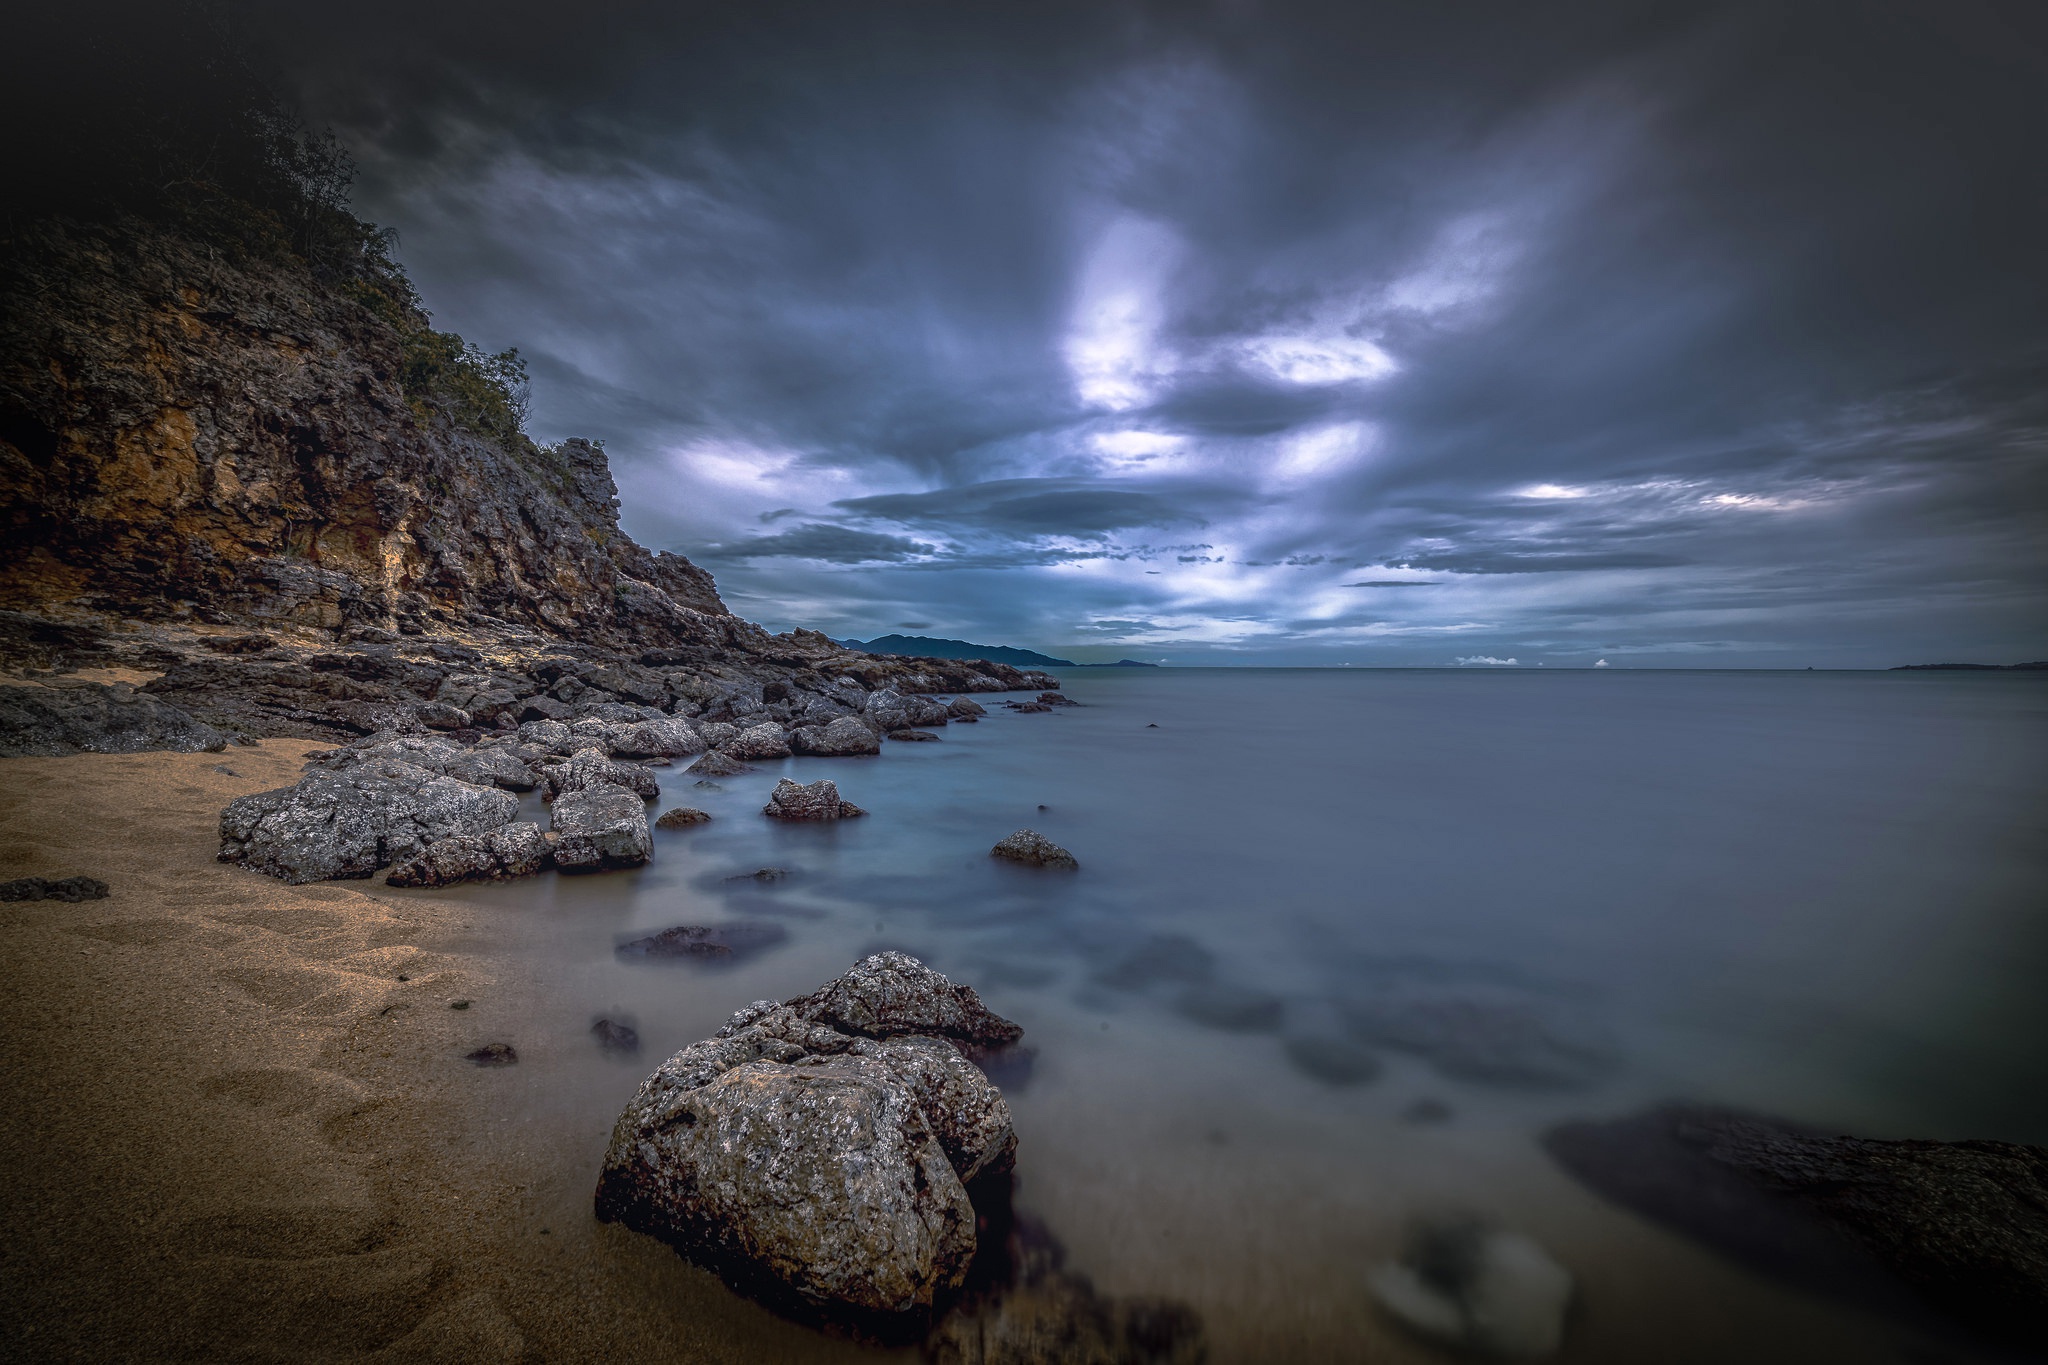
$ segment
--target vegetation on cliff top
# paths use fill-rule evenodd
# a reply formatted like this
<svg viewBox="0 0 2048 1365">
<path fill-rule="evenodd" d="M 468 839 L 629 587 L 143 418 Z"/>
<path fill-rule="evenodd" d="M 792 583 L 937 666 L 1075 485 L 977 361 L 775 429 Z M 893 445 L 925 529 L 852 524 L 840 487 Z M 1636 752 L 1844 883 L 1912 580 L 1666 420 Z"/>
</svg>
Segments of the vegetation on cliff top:
<svg viewBox="0 0 2048 1365">
<path fill-rule="evenodd" d="M 264 83 L 222 8 L 196 0 L 112 14 L 95 4 L 41 7 L 18 25 L 15 104 L 25 114 L 5 148 L 5 174 L 13 192 L 0 203 L 0 243 L 22 250 L 53 222 L 112 226 L 135 220 L 189 237 L 234 263 L 299 263 L 394 330 L 402 349 L 401 387 L 423 426 L 443 418 L 519 455 L 547 456 L 524 438 L 528 391 L 525 365 L 515 348 L 493 354 L 431 324 L 430 316 L 393 253 L 397 234 L 360 220 L 349 207 L 354 163 L 330 133 L 311 130 Z"/>
</svg>

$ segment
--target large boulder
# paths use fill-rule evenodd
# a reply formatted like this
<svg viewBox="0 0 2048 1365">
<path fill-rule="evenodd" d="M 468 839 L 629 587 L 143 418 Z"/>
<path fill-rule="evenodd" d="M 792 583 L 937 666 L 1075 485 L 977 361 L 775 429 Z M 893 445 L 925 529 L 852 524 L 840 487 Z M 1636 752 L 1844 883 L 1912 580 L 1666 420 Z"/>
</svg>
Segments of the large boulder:
<svg viewBox="0 0 2048 1365">
<path fill-rule="evenodd" d="M 774 721 L 764 721 L 741 732 L 721 746 L 721 750 L 730 757 L 742 760 L 762 760 L 786 758 L 791 755 L 791 746 L 782 726 Z"/>
<path fill-rule="evenodd" d="M 150 750 L 223 751 L 228 736 L 176 707 L 122 684 L 107 686 L 93 684 L 61 687 L 0 687 L 0 757 L 56 756 L 80 753 L 126 753 Z"/>
<path fill-rule="evenodd" d="M 564 795 L 589 788 L 603 786 L 621 787 L 635 792 L 642 800 L 651 801 L 659 797 L 659 785 L 652 772 L 636 765 L 618 763 L 606 757 L 600 751 L 587 749 L 576 752 L 565 762 L 548 767 L 543 771 L 549 791 L 558 801 Z"/>
<path fill-rule="evenodd" d="M 652 853 L 652 840 L 644 802 L 638 793 L 621 786 L 597 784 L 577 787 L 558 797 L 552 807 L 551 822 L 556 838 L 554 853 L 556 866 L 563 871 L 596 871 L 637 866 L 647 862 Z"/>
<path fill-rule="evenodd" d="M 336 770 L 362 762 L 397 761 L 411 764 L 477 786 L 495 786 L 514 791 L 531 791 L 542 781 L 539 775 L 513 751 L 503 747 L 469 748 L 442 736 L 377 733 L 313 758 L 312 766 Z"/>
<path fill-rule="evenodd" d="M 1013 1040 L 1022 1031 L 983 1010 L 971 993 L 901 954 L 869 959 L 819 992 L 781 1004 L 760 1001 L 735 1015 L 719 1034 L 676 1053 L 642 1084 L 616 1124 L 595 1196 L 598 1216 L 656 1236 L 778 1309 L 886 1331 L 890 1323 L 921 1322 L 962 1284 L 977 1247 L 976 1215 L 966 1182 L 1010 1169 L 1016 1141 L 1006 1103 L 984 1074 L 944 1037 L 909 1029 L 858 1035 L 832 1026 L 831 1014 L 962 1024 L 964 999 L 987 1017 L 968 1031 Z"/>
<path fill-rule="evenodd" d="M 800 784 L 786 778 L 779 780 L 763 812 L 772 818 L 794 821 L 834 820 L 865 815 L 862 809 L 841 799 L 835 783 L 826 778 L 809 784 Z"/>
<path fill-rule="evenodd" d="M 458 835 L 438 840 L 389 874 L 387 884 L 400 887 L 435 887 L 473 880 L 490 880 L 534 875 L 554 864 L 553 843 L 534 822 L 515 822 L 486 835 Z"/>
<path fill-rule="evenodd" d="M 843 975 L 811 994 L 787 1003 L 801 1017 L 845 1033 L 880 1039 L 911 1034 L 938 1037 L 979 1048 L 997 1048 L 1016 1043 L 1022 1037 L 1021 1027 L 987 1009 L 973 988 L 954 982 L 911 955 L 892 951 L 868 955 Z"/>
<path fill-rule="evenodd" d="M 827 724 L 802 727 L 793 732 L 790 738 L 790 748 L 795 754 L 828 757 L 864 756 L 879 754 L 880 744 L 875 733 L 852 716 L 845 714 Z"/>
<path fill-rule="evenodd" d="M 410 861 L 434 842 L 455 836 L 486 837 L 511 823 L 517 814 L 518 800 L 507 792 L 475 786 L 396 758 L 367 758 L 336 769 L 315 769 L 294 786 L 237 798 L 222 811 L 220 861 L 240 863 L 295 884 L 340 877 L 365 877 L 392 863 Z"/>
</svg>

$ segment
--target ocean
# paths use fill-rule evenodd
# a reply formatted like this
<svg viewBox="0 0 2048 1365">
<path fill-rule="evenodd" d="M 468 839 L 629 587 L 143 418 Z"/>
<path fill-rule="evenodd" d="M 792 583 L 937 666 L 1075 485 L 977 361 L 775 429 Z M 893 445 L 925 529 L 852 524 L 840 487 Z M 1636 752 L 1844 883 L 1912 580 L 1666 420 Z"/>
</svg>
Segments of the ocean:
<svg viewBox="0 0 2048 1365">
<path fill-rule="evenodd" d="M 1549 1126 L 1675 1100 L 1730 1105 L 1859 1136 L 2048 1141 L 2048 678 L 2024 674 L 1499 670 L 1076 669 L 1061 674 L 1075 708 L 989 717 L 863 760 L 790 759 L 703 787 L 681 766 L 660 770 L 661 803 L 705 809 L 711 823 L 657 834 L 654 862 L 635 872 L 460 888 L 481 938 L 505 947 L 522 1054 L 486 1148 L 546 1154 L 549 1179 L 534 1197 L 579 1257 L 631 1256 L 650 1293 L 724 1293 L 622 1248 L 633 1234 L 593 1227 L 588 1199 L 613 1118 L 646 1070 L 751 1000 L 808 992 L 878 947 L 914 952 L 1026 1027 L 1029 1062 L 1001 1076 L 1019 1131 L 1018 1200 L 1104 1293 L 1178 1297 L 1203 1315 L 1213 1361 L 1436 1359 L 1374 1311 L 1363 1282 L 1416 1217 L 1461 1210 L 1534 1237 L 1575 1277 L 1564 1361 L 1903 1360 L 1926 1345 L 1908 1326 L 1771 1282 L 1599 1198 L 1553 1164 L 1538 1141 Z M 619 944 L 677 924 L 768 926 L 769 947 L 726 966 L 622 959 Z M 829 775 L 869 816 L 827 825 L 784 825 L 760 815 L 768 788 Z M 1018 868 L 989 858 L 991 844 L 1026 827 L 1074 852 L 1079 872 Z M 842 1358 L 856 1348 L 764 1328 L 762 1358 Z M 632 1024 L 644 1042 L 637 1062 L 602 1056 L 587 1029 L 599 1016 Z"/>
</svg>

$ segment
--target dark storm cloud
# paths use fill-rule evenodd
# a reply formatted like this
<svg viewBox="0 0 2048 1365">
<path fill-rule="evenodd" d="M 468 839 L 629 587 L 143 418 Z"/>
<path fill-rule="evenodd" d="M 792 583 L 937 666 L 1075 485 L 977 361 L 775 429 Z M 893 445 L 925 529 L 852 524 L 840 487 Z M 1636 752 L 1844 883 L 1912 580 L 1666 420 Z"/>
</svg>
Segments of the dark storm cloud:
<svg viewBox="0 0 2048 1365">
<path fill-rule="evenodd" d="M 819 523 L 808 523 L 778 534 L 704 547 L 697 553 L 707 560 L 785 557 L 848 564 L 898 562 L 935 553 L 933 546 L 904 538 Z"/>
<path fill-rule="evenodd" d="M 442 324 L 531 357 L 541 433 L 607 436 L 634 533 L 715 561 L 727 596 L 761 618 L 865 637 L 916 617 L 940 633 L 1050 647 L 1070 640 L 1171 641 L 1176 656 L 1403 662 L 1627 651 L 1640 658 L 1891 662 L 1955 652 L 2030 658 L 2042 652 L 2048 452 L 2048 163 L 2044 9 L 2020 4 L 1429 4 L 642 5 L 369 4 L 267 10 L 251 20 L 363 161 L 362 210 L 403 230 L 403 252 Z M 1402 586 L 1370 617 L 1344 588 Z M 1358 578 L 1401 566 L 1434 580 Z"/>
<path fill-rule="evenodd" d="M 1006 534 L 1032 536 L 1063 535 L 1095 539 L 1114 531 L 1197 519 L 1155 494 L 1054 479 L 1009 479 L 915 494 L 892 494 L 840 500 L 834 506 L 859 516 L 885 519 L 911 526 L 995 531 Z"/>
</svg>

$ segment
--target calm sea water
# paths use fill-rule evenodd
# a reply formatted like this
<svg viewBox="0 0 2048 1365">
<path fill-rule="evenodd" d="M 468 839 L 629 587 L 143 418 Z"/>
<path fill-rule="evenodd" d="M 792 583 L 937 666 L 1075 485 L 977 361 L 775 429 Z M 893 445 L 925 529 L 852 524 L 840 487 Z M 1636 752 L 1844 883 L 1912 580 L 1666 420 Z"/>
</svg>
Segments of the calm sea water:
<svg viewBox="0 0 2048 1365">
<path fill-rule="evenodd" d="M 1547 1125 L 1673 1099 L 1728 1103 L 1860 1135 L 2048 1140 L 2048 678 L 2020 675 L 1566 671 L 1077 670 L 1063 676 L 1078 708 L 950 726 L 936 744 L 891 743 L 879 760 L 794 759 L 703 789 L 685 770 L 662 769 L 663 802 L 707 809 L 712 824 L 657 835 L 656 861 L 639 872 L 462 890 L 524 944 L 533 981 L 514 1141 L 560 1150 L 562 1220 L 586 1198 L 611 1122 L 643 1072 L 750 1000 L 807 991 L 879 946 L 914 951 L 1026 1026 L 1034 1065 L 1008 1086 L 1020 1136 L 1020 1197 L 1105 1291 L 1178 1295 L 1203 1312 L 1214 1359 L 1433 1359 L 1373 1314 L 1361 1282 L 1414 1214 L 1459 1207 L 1531 1234 L 1573 1271 L 1580 1293 L 1564 1360 L 1910 1360 L 1903 1329 L 1765 1282 L 1584 1192 L 1536 1144 Z M 616 944 L 675 924 L 780 924 L 783 944 L 725 969 L 621 961 Z M 767 790 L 779 776 L 831 777 L 870 817 L 828 826 L 783 826 L 759 814 Z M 1078 874 L 1014 868 L 987 857 L 991 843 L 1027 826 L 1074 851 Z M 600 1013 L 634 1022 L 647 1044 L 641 1065 L 601 1064 L 584 1029 Z"/>
</svg>

